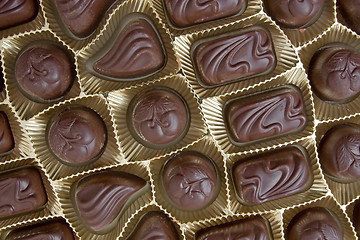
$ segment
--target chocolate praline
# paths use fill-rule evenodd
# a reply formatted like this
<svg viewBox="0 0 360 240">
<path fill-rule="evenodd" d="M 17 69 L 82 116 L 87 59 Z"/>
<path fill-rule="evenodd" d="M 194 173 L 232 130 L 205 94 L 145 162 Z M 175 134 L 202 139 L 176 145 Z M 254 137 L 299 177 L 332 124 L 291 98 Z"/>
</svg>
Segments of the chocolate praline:
<svg viewBox="0 0 360 240">
<path fill-rule="evenodd" d="M 0 156 L 9 154 L 13 149 L 15 145 L 14 137 L 13 136 L 9 121 L 6 114 L 2 111 L 0 111 Z"/>
<path fill-rule="evenodd" d="M 163 190 L 171 203 L 180 209 L 191 210 L 197 210 L 205 207 L 212 203 L 218 194 L 220 183 L 219 185 L 218 174 L 216 166 L 210 158 L 200 152 L 192 151 L 183 151 L 171 157 L 165 164 L 161 172 Z"/>
<path fill-rule="evenodd" d="M 353 212 L 351 213 L 353 213 L 353 217 L 352 222 L 356 232 L 357 236 L 360 237 L 360 200 L 358 199 L 357 199 L 354 204 Z"/>
<path fill-rule="evenodd" d="M 49 122 L 47 128 L 47 140 L 49 147 L 52 152 L 62 163 L 70 165 L 80 165 L 88 163 L 97 159 L 103 152 L 106 145 L 107 137 L 107 130 L 104 121 L 96 112 L 89 108 L 81 106 L 71 106 L 66 108 L 59 113 L 54 115 Z"/>
<path fill-rule="evenodd" d="M 359 13 L 360 9 L 360 1 L 358 0 L 337 0 L 337 5 L 342 17 L 352 30 L 353 30 L 358 34 L 360 34 L 360 17 Z"/>
<path fill-rule="evenodd" d="M 31 21 L 36 18 L 39 8 L 39 4 L 37 0 L 2 0 L 0 3 L 0 30 L 8 29 L 8 28 L 17 26 Z"/>
</svg>

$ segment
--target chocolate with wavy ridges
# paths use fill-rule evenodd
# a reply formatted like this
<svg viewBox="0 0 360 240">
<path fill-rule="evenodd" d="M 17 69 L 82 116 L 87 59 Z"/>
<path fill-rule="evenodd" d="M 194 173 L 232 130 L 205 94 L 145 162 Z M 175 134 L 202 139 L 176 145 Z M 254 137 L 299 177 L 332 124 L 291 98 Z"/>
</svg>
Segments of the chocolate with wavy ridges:
<svg viewBox="0 0 360 240">
<path fill-rule="evenodd" d="M 248 204 L 258 204 L 285 197 L 302 192 L 309 188 L 312 181 L 312 177 L 306 157 L 298 147 L 292 146 L 255 156 L 248 159 L 237 161 L 233 167 L 232 172 L 233 180 L 237 194 L 242 200 Z"/>
<path fill-rule="evenodd" d="M 247 0 L 206 0 L 164 0 L 165 6 L 169 19 L 175 27 L 181 28 L 186 27 L 205 22 L 217 19 L 231 16 L 242 13 L 245 9 L 247 4 Z"/>
<path fill-rule="evenodd" d="M 266 92 L 257 94 L 249 97 L 244 97 L 233 99 L 226 103 L 223 112 L 226 127 L 230 139 L 236 144 L 245 144 L 253 141 L 276 137 L 280 136 L 284 134 L 301 130 L 306 123 L 306 116 L 304 109 L 301 93 L 293 87 L 287 86 Z"/>
<path fill-rule="evenodd" d="M 266 74 L 272 70 L 276 64 L 276 59 L 272 44 L 271 38 L 268 32 L 263 29 L 257 29 L 255 30 L 249 31 L 234 35 L 218 38 L 214 40 L 206 41 L 195 47 L 193 54 L 196 69 L 199 81 L 206 86 L 212 86 L 234 81 L 238 81 L 254 76 Z"/>
<path fill-rule="evenodd" d="M 0 30 L 6 29 L 12 27 L 26 23 L 32 21 L 37 16 L 38 12 L 39 4 L 37 0 L 2 0 L 0 3 Z"/>
<path fill-rule="evenodd" d="M 4 155 L 7 154 L 14 148 L 15 144 L 13 136 L 9 122 L 7 116 L 4 112 L 0 111 L 0 156 L 4 154 Z"/>
<path fill-rule="evenodd" d="M 141 178 L 131 174 L 123 172 L 109 171 L 108 172 L 98 173 L 85 177 L 79 181 L 75 189 L 75 199 L 77 210 L 81 218 L 88 227 L 94 231 L 104 231 L 110 228 L 114 227 L 114 221 L 119 215 L 130 197 L 135 193 L 146 185 L 146 181 Z"/>
</svg>

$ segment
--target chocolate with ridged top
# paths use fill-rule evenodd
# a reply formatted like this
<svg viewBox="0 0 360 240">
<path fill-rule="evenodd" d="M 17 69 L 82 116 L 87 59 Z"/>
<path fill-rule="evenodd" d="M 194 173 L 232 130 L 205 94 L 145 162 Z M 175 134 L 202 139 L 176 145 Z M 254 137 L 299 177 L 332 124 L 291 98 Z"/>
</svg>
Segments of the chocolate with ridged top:
<svg viewBox="0 0 360 240">
<path fill-rule="evenodd" d="M 15 146 L 15 142 L 13 136 L 9 121 L 8 120 L 7 116 L 4 112 L 0 111 L 0 156 L 3 155 L 9 154 L 14 147 Z"/>
<path fill-rule="evenodd" d="M 286 240 L 308 240 L 312 239 L 337 240 L 342 240 L 343 238 L 342 230 L 335 216 L 330 211 L 325 208 L 321 207 L 310 207 L 300 212 L 293 217 L 288 226 L 286 230 L 285 237 Z"/>
<path fill-rule="evenodd" d="M 270 34 L 264 28 L 255 28 L 251 30 L 246 29 L 239 32 L 227 34 L 227 35 L 209 39 L 202 40 L 193 44 L 192 55 L 199 83 L 207 87 L 225 84 L 229 82 L 238 81 L 257 76 L 266 74 L 272 71 L 276 65 L 276 59 Z"/>
<path fill-rule="evenodd" d="M 259 204 L 285 197 L 305 191 L 311 186 L 312 180 L 312 176 L 307 159 L 303 152 L 305 150 L 295 146 L 291 146 L 257 155 L 247 159 L 242 159 L 235 163 L 232 169 L 232 174 L 233 180 L 237 194 L 241 200 L 247 204 Z"/>
<path fill-rule="evenodd" d="M 2 0 L 0 3 L 0 30 L 8 29 L 8 28 L 17 26 L 31 21 L 36 18 L 37 14 L 38 14 L 39 4 L 37 0 Z"/>
<path fill-rule="evenodd" d="M 247 0 L 212 0 L 208 1 L 194 0 L 164 0 L 164 6 L 166 10 L 169 20 L 175 27 L 182 28 L 206 22 L 217 19 L 224 18 L 235 15 L 240 14 L 245 11 L 247 4 Z"/>
<path fill-rule="evenodd" d="M 342 17 L 352 30 L 354 30 L 356 33 L 360 34 L 360 13 L 359 15 L 360 7 L 360 0 L 337 0 L 337 5 Z"/>
</svg>

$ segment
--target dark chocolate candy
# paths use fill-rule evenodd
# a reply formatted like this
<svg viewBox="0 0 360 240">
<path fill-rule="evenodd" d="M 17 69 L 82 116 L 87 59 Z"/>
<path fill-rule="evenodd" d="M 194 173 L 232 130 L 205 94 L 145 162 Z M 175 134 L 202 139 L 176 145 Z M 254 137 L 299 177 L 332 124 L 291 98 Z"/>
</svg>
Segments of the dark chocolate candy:
<svg viewBox="0 0 360 240">
<path fill-rule="evenodd" d="M 37 14 L 38 14 L 39 4 L 37 0 L 2 0 L 0 3 L 0 30 L 6 29 L 12 27 L 26 23 L 31 21 L 36 18 Z"/>
<path fill-rule="evenodd" d="M 59 160 L 66 164 L 83 164 L 96 159 L 101 155 L 105 147 L 107 138 L 107 132 L 105 124 L 101 117 L 94 111 L 88 108 L 79 106 L 77 107 L 69 107 L 59 113 L 52 118 L 48 125 L 47 139 L 50 149 Z"/>
<path fill-rule="evenodd" d="M 337 45 L 328 45 L 318 50 L 314 55 L 311 60 L 309 68 L 309 75 L 310 83 L 314 91 L 319 98 L 325 101 L 338 102 L 346 102 L 351 100 L 359 94 L 360 90 L 360 54 L 345 45 L 335 44 Z"/>
<path fill-rule="evenodd" d="M 65 95 L 71 89 L 75 76 L 75 66 L 71 57 L 67 50 L 56 43 L 46 42 L 32 44 L 24 49 L 17 57 L 15 65 L 15 78 L 20 90 L 29 98 L 35 101 L 44 102 L 57 100 Z"/>
<path fill-rule="evenodd" d="M 276 64 L 276 59 L 270 34 L 264 29 L 260 28 L 256 28 L 252 30 L 242 30 L 238 33 L 212 38 L 209 40 L 200 40 L 199 45 L 195 42 L 193 46 L 192 56 L 198 77 L 198 81 L 205 86 L 210 86 L 229 83 L 227 82 L 238 81 L 248 78 L 266 74 L 272 71 Z"/>
<path fill-rule="evenodd" d="M 318 149 L 321 166 L 325 173 L 336 178 L 337 180 L 344 181 L 355 181 L 360 179 L 360 167 L 359 163 L 360 159 L 360 126 L 356 124 L 345 123 L 347 124 L 339 124 L 328 130 L 321 140 Z"/>
<path fill-rule="evenodd" d="M 190 151 L 183 151 L 170 158 L 165 164 L 162 171 L 162 182 L 165 193 L 171 202 L 179 208 L 189 210 L 195 210 L 203 208 L 209 205 L 217 196 L 219 184 L 218 183 L 218 178 L 216 166 L 209 158 L 200 152 Z"/>
<path fill-rule="evenodd" d="M 355 229 L 356 233 L 359 239 L 360 235 L 360 199 L 357 199 L 354 204 L 353 213 L 353 217 L 352 222 Z"/>
<path fill-rule="evenodd" d="M 311 186 L 312 180 L 312 176 L 307 159 L 303 152 L 306 150 L 293 146 L 291 146 L 257 155 L 253 156 L 253 157 L 236 162 L 232 169 L 232 174 L 233 180 L 237 194 L 241 200 L 247 204 L 259 204 L 285 197 L 305 191 Z"/>
<path fill-rule="evenodd" d="M 312 207 L 304 210 L 296 214 L 290 222 L 286 230 L 285 239 L 288 240 L 308 240 L 312 239 L 335 240 L 343 240 L 342 231 L 340 226 L 337 220 L 330 211 L 325 208 L 321 207 Z"/>
<path fill-rule="evenodd" d="M 134 98 L 130 104 L 128 112 L 128 121 L 130 129 L 135 137 L 144 145 L 154 148 L 162 148 L 174 144 L 183 138 L 187 131 L 189 123 L 189 115 L 186 103 L 179 94 L 170 89 L 162 87 L 154 87 L 141 92 L 136 96 Z"/>
<path fill-rule="evenodd" d="M 345 21 L 349 26 L 349 27 L 357 33 L 360 34 L 360 13 L 359 15 L 360 9 L 360 1 L 358 0 L 337 0 L 337 5 L 342 16 Z"/>
<path fill-rule="evenodd" d="M 158 211 L 151 211 L 142 216 L 140 220 L 131 234 L 126 240 L 166 240 L 179 240 L 180 238 L 178 233 L 169 217 L 163 213 Z"/>
<path fill-rule="evenodd" d="M 290 86 L 285 86 L 280 88 L 265 92 L 243 97 L 232 99 L 225 104 L 223 111 L 223 115 L 230 140 L 235 144 L 246 144 L 253 141 L 262 140 L 269 138 L 278 137 L 283 135 L 301 130 L 306 123 L 306 117 L 301 94 L 298 90 Z"/>
<path fill-rule="evenodd" d="M 266 8 L 269 13 L 280 26 L 291 29 L 295 29 L 304 28 L 309 26 L 315 22 L 320 16 L 323 10 L 325 0 L 265 0 L 264 4 Z"/>
<path fill-rule="evenodd" d="M 10 151 L 14 148 L 15 144 L 15 143 L 10 125 L 7 117 L 5 113 L 1 111 L 0 112 L 0 156 L 3 155 L 10 153 Z"/>
<path fill-rule="evenodd" d="M 272 239 L 272 238 L 268 229 L 267 222 L 263 217 L 259 216 L 252 216 L 239 220 L 219 225 L 203 229 L 197 232 L 196 231 L 195 240 L 236 240 L 241 239 L 264 240 L 268 240 Z"/>
<path fill-rule="evenodd" d="M 19 214 L 25 214 L 29 212 L 41 209 L 45 205 L 47 201 L 47 197 L 39 170 L 34 167 L 28 166 L 21 168 L 7 171 L 0 173 L 0 218 L 9 217 Z"/>
<path fill-rule="evenodd" d="M 114 227 L 117 222 L 115 220 L 120 216 L 124 206 L 132 196 L 146 185 L 146 181 L 139 177 L 125 172 L 108 171 L 106 172 L 98 173 L 87 176 L 81 179 L 73 188 L 75 202 L 77 210 L 81 218 L 88 228 L 93 231 L 100 232 L 108 231 Z"/>
<path fill-rule="evenodd" d="M 164 4 L 169 20 L 175 27 L 182 28 L 209 21 L 221 18 L 224 18 L 238 14 L 241 14 L 246 8 L 247 4 L 247 0 L 213 0 L 209 1 L 170 0 L 164 0 Z"/>
</svg>

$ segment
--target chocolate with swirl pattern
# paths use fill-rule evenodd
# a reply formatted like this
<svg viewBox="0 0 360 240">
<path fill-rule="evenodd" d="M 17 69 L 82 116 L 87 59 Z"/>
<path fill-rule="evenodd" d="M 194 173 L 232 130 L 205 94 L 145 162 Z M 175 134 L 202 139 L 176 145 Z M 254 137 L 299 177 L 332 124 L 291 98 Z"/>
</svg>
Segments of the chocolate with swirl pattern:
<svg viewBox="0 0 360 240">
<path fill-rule="evenodd" d="M 20 25 L 31 21 L 36 18 L 37 14 L 38 14 L 39 4 L 37 0 L 2 0 L 0 3 L 0 30 L 8 29 L 8 28 Z"/>
<path fill-rule="evenodd" d="M 2 111 L 0 111 L 0 156 L 3 155 L 9 154 L 14 147 L 15 145 L 15 143 L 11 128 L 6 114 Z"/>
<path fill-rule="evenodd" d="M 233 143 L 238 145 L 247 144 L 254 141 L 258 141 L 281 136 L 285 134 L 296 132 L 301 130 L 306 125 L 306 114 L 304 109 L 302 96 L 300 92 L 296 87 L 288 85 L 269 91 L 248 96 L 232 99 L 225 103 L 223 111 L 223 116 L 225 121 L 225 125 L 230 139 Z"/>
<path fill-rule="evenodd" d="M 254 156 L 247 159 L 240 160 L 233 165 L 232 172 L 232 176 L 236 192 L 241 201 L 245 202 L 247 204 L 259 204 L 285 197 L 305 191 L 311 186 L 312 180 L 312 174 L 310 171 L 307 157 L 302 153 L 306 150 L 296 146 L 291 146 Z"/>
<path fill-rule="evenodd" d="M 195 42 L 193 46 L 192 55 L 198 80 L 204 86 L 211 86 L 223 84 L 230 82 L 243 80 L 248 78 L 266 74 L 272 71 L 276 65 L 276 59 L 270 34 L 263 28 L 258 27 L 251 30 L 248 29 L 229 35 L 217 37 L 214 39 L 206 40 L 200 40 L 199 43 Z"/>
</svg>

